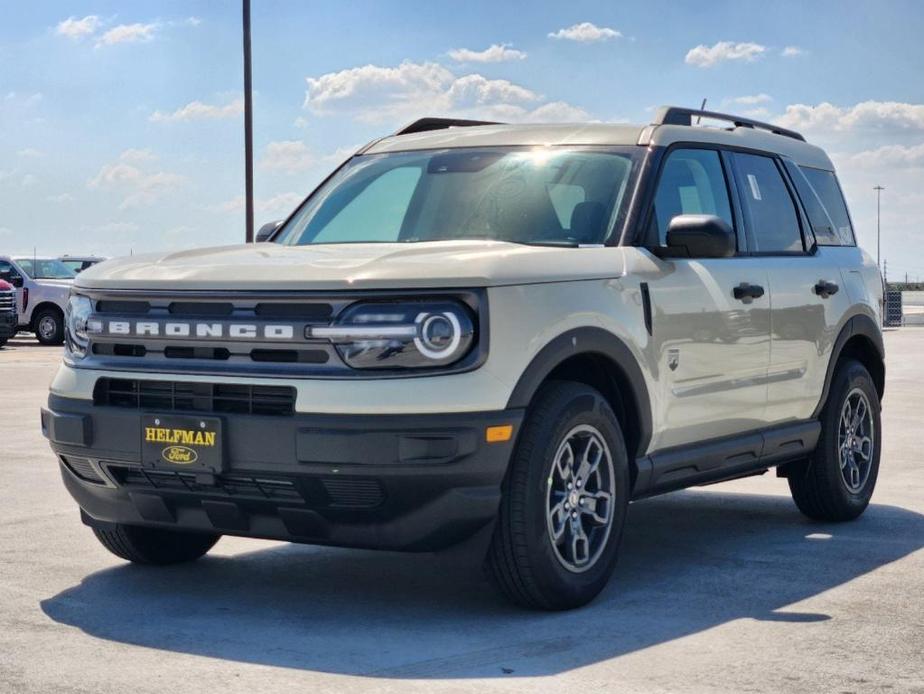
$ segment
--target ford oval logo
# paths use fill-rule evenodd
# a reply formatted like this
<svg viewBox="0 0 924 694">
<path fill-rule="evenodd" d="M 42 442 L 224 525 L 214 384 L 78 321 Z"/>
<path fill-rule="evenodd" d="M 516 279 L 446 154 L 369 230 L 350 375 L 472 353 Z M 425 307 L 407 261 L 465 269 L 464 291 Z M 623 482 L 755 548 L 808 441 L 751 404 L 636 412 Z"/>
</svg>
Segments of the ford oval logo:
<svg viewBox="0 0 924 694">
<path fill-rule="evenodd" d="M 174 445 L 163 448 L 162 455 L 163 459 L 170 463 L 182 465 L 193 464 L 198 460 L 198 455 L 195 450 L 185 446 Z"/>
</svg>

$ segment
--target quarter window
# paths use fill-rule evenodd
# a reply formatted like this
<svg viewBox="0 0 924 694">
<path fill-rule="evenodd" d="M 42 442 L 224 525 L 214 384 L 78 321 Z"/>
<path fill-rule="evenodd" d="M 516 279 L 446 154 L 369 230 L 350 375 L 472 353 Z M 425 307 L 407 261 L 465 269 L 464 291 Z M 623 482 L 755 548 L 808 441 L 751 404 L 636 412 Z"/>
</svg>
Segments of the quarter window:
<svg viewBox="0 0 924 694">
<path fill-rule="evenodd" d="M 856 243 L 847 207 L 835 174 L 831 171 L 806 167 L 800 167 L 803 173 L 819 198 L 834 225 L 834 236 L 826 240 L 818 239 L 819 245 L 845 245 L 852 246 Z"/>
<path fill-rule="evenodd" d="M 656 228 L 659 244 L 665 245 L 668 226 L 675 216 L 686 214 L 703 214 L 719 216 L 732 228 L 734 225 L 726 182 L 719 154 L 716 150 L 700 149 L 678 149 L 671 153 L 663 168 L 655 196 L 652 223 Z"/>
<path fill-rule="evenodd" d="M 772 158 L 758 155 L 735 153 L 737 186 L 749 220 L 756 253 L 771 253 L 804 252 L 804 247 L 799 220 L 793 200 L 776 163 Z"/>
</svg>

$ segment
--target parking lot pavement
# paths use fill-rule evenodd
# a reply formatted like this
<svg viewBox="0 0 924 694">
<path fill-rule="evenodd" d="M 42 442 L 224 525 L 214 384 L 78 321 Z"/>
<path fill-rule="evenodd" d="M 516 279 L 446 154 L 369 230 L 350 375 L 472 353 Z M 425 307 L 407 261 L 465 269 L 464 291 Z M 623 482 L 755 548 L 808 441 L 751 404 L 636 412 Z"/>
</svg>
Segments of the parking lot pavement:
<svg viewBox="0 0 924 694">
<path fill-rule="evenodd" d="M 307 547 L 225 537 L 206 559 L 188 567 L 138 568 L 120 562 L 96 543 L 60 482 L 56 463 L 39 432 L 38 412 L 61 352 L 20 338 L 0 352 L 0 692 L 314 692 L 665 691 L 924 691 L 924 474 L 920 453 L 924 328 L 887 332 L 888 370 L 881 477 L 871 508 L 859 521 L 840 525 L 810 523 L 796 512 L 783 481 L 767 475 L 633 504 L 619 566 L 606 592 L 587 609 L 561 614 L 530 613 L 511 608 L 494 595 L 478 570 L 453 556 L 408 555 Z"/>
</svg>

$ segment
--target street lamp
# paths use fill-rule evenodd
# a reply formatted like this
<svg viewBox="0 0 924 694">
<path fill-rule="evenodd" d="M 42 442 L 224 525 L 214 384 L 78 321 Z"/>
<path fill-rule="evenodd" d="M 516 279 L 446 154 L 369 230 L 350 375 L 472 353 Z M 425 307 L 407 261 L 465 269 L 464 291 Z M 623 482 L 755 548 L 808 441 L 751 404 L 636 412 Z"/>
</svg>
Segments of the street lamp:
<svg viewBox="0 0 924 694">
<path fill-rule="evenodd" d="M 880 185 L 878 185 L 873 188 L 877 194 L 877 266 L 881 273 L 880 252 L 880 201 L 881 193 L 885 188 Z"/>
<path fill-rule="evenodd" d="M 245 243 L 253 243 L 254 233 L 253 169 L 253 146 L 252 87 L 250 13 L 251 0 L 243 0 L 243 48 L 244 70 L 244 125 L 245 147 L 245 210 L 246 220 Z"/>
</svg>

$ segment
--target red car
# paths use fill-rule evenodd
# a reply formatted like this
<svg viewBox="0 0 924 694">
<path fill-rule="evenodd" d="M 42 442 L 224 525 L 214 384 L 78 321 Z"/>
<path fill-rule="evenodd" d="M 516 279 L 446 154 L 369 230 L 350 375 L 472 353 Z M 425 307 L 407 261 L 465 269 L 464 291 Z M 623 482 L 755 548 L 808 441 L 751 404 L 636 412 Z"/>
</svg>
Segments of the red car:
<svg viewBox="0 0 924 694">
<path fill-rule="evenodd" d="M 0 348 L 12 337 L 16 334 L 18 321 L 17 315 L 16 296 L 14 287 L 10 284 L 3 280 L 0 280 Z"/>
</svg>

